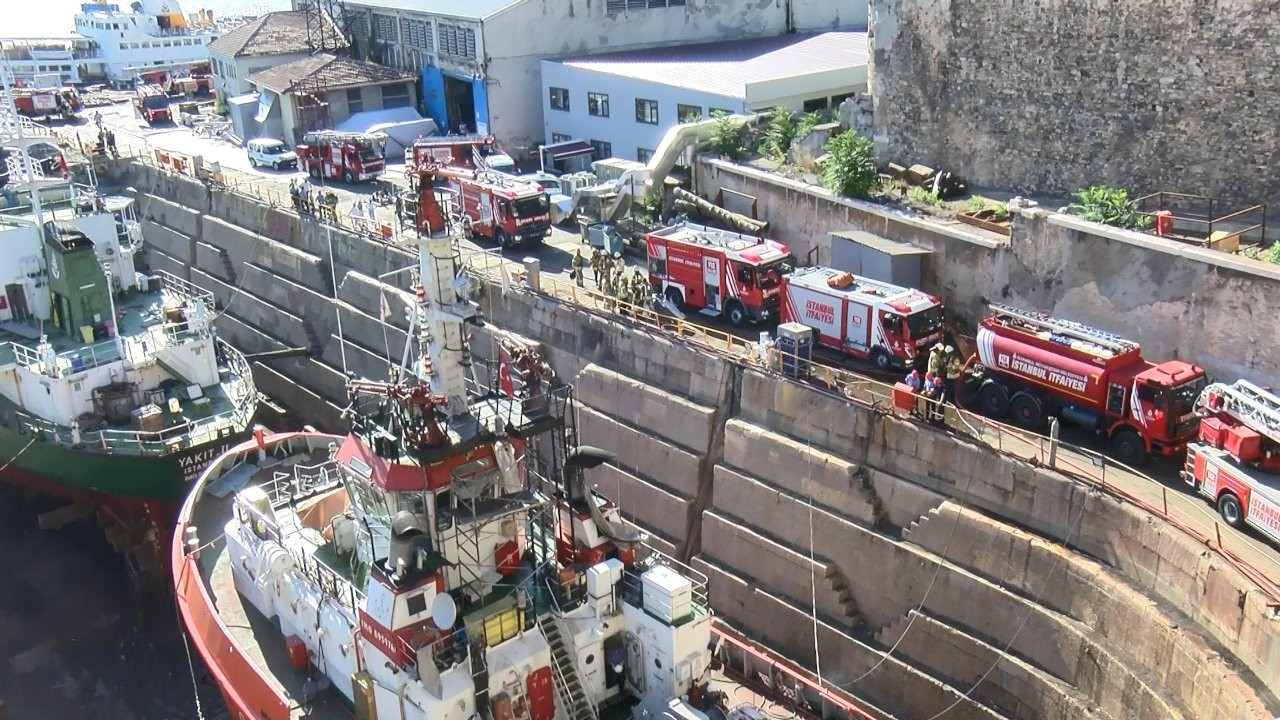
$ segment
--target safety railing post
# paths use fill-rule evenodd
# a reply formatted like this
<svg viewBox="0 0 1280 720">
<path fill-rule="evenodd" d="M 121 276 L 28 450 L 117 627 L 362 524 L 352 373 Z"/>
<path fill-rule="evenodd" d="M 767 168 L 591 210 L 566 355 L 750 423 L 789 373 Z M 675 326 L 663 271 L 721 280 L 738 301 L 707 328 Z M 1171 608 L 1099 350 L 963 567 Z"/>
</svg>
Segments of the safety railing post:
<svg viewBox="0 0 1280 720">
<path fill-rule="evenodd" d="M 1049 467 L 1056 467 L 1056 459 L 1059 441 L 1059 422 L 1057 417 L 1050 417 L 1050 441 L 1048 463 Z"/>
</svg>

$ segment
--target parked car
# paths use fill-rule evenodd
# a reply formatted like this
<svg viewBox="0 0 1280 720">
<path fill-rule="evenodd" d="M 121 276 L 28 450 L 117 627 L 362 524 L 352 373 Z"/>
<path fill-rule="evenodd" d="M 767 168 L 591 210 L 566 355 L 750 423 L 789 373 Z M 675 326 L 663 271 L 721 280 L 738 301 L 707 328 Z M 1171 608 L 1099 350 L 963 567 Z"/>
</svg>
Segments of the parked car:
<svg viewBox="0 0 1280 720">
<path fill-rule="evenodd" d="M 298 163 L 297 154 L 280 140 L 264 138 L 250 140 L 246 144 L 246 150 L 250 163 L 253 167 L 268 166 L 278 170 L 287 167 L 297 168 Z"/>
</svg>

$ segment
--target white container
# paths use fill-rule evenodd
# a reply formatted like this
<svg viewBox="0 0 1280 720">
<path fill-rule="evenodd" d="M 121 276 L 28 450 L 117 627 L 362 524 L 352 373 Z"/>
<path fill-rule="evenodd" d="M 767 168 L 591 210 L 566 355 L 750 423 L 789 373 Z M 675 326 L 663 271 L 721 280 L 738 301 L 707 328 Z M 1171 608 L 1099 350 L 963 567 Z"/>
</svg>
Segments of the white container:
<svg viewBox="0 0 1280 720">
<path fill-rule="evenodd" d="M 643 592 L 643 600 L 646 611 L 664 622 L 673 623 L 687 618 L 693 612 L 692 581 L 667 566 L 658 566 L 648 571 L 642 576 Z"/>
</svg>

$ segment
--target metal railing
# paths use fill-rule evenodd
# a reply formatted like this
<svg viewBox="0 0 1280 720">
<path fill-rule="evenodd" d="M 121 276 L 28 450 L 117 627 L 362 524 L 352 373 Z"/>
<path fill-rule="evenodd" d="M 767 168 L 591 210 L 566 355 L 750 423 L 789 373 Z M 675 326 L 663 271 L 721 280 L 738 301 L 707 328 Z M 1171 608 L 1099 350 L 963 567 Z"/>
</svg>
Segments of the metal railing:
<svg viewBox="0 0 1280 720">
<path fill-rule="evenodd" d="M 40 351 L 16 342 L 9 343 L 18 365 L 35 373 L 57 378 L 64 377 L 90 369 L 122 360 L 131 367 L 148 360 L 158 351 L 178 345 L 180 336 L 186 331 L 175 325 L 167 324 L 152 327 L 139 334 L 105 341 L 96 344 L 54 354 L 46 358 Z"/>
<path fill-rule="evenodd" d="M 332 460 L 314 465 L 293 465 L 290 472 L 275 471 L 271 481 L 262 485 L 273 507 L 286 505 L 298 499 L 308 497 L 319 491 L 338 486 L 340 479 L 338 467 Z"/>
<path fill-rule="evenodd" d="M 36 436 L 40 440 L 72 448 L 112 454 L 162 456 L 176 453 L 247 429 L 258 407 L 259 396 L 247 363 L 239 352 L 222 341 L 216 340 L 221 345 L 233 379 L 222 384 L 232 408 L 217 414 L 157 431 L 143 431 L 110 428 L 96 431 L 81 431 L 20 411 L 13 413 L 20 433 Z"/>
<path fill-rule="evenodd" d="M 1193 194 L 1161 191 L 1140 197 L 1135 200 L 1139 215 L 1150 218 L 1152 222 L 1151 232 L 1156 232 L 1156 212 L 1169 211 L 1176 237 L 1180 224 L 1184 233 L 1190 230 L 1193 238 L 1203 234 L 1203 241 L 1208 242 L 1216 231 L 1227 232 L 1223 239 L 1238 238 L 1242 241 L 1250 240 L 1263 247 L 1267 245 L 1266 235 L 1267 209 L 1264 203 L 1241 208 L 1239 204 L 1219 198 Z"/>
<path fill-rule="evenodd" d="M 1047 464 L 1051 444 L 1086 459 L 1078 463 L 1059 451 L 1055 468 L 1077 479 L 1093 484 L 1152 513 L 1211 548 L 1262 588 L 1275 604 L 1280 602 L 1280 558 L 1265 570 L 1251 565 L 1235 551 L 1244 541 L 1222 532 L 1218 521 L 1207 527 L 1201 520 L 1182 513 L 1168 503 L 1168 488 L 1151 480 L 1159 494 L 1158 503 L 1116 484 L 1115 475 L 1144 475 L 1085 448 L 1046 438 L 949 405 L 945 407 L 943 427 L 982 443 L 996 451 L 1021 460 Z M 638 306 L 544 275 L 535 291 L 522 281 L 523 267 L 492 252 L 462 248 L 462 256 L 467 269 L 486 279 L 493 288 L 505 286 L 516 292 L 533 292 L 617 319 L 621 316 L 644 328 L 671 336 L 698 348 L 771 374 L 777 374 L 769 352 L 755 343 L 722 331 L 659 313 L 648 307 Z M 892 407 L 892 385 L 810 359 L 808 383 L 822 391 L 840 395 L 863 406 L 886 412 Z M 287 195 L 251 181 L 241 181 L 233 175 L 227 177 L 224 189 L 276 207 L 288 207 Z M 154 157 L 141 153 L 143 164 L 157 168 Z M 775 349 L 772 357 L 782 357 Z"/>
</svg>

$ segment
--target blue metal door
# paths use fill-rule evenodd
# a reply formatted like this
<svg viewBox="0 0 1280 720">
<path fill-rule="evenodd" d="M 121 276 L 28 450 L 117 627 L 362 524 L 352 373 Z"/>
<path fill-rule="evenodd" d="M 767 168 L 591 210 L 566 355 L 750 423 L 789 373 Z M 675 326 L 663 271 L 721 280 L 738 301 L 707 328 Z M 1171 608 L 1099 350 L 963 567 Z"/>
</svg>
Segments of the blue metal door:
<svg viewBox="0 0 1280 720">
<path fill-rule="evenodd" d="M 487 88 L 485 80 L 482 76 L 481 78 L 472 79 L 474 114 L 475 112 L 474 125 L 478 134 L 489 134 L 489 109 L 487 95 Z"/>
<path fill-rule="evenodd" d="M 442 132 L 447 132 L 448 124 L 445 95 L 444 74 L 438 67 L 424 66 L 422 74 L 423 94 L 423 103 L 427 116 L 433 120 Z"/>
</svg>

